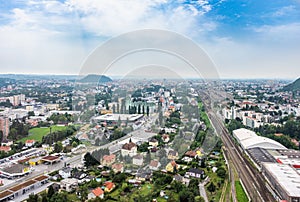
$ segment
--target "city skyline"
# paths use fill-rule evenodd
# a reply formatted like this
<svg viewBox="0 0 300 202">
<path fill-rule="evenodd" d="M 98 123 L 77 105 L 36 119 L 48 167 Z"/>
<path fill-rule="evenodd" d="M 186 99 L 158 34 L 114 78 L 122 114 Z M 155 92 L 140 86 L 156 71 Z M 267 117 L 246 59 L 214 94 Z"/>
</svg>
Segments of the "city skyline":
<svg viewBox="0 0 300 202">
<path fill-rule="evenodd" d="M 250 2 L 244 1 L 235 2 L 223 0 L 217 1 L 184 1 L 170 2 L 166 0 L 121 2 L 115 1 L 84 1 L 78 0 L 56 1 L 8 1 L 0 0 L 0 46 L 1 50 L 0 59 L 0 74 L 41 74 L 78 75 L 84 62 L 95 49 L 108 40 L 123 33 L 143 29 L 159 29 L 172 31 L 187 37 L 197 43 L 208 55 L 215 64 L 221 78 L 285 78 L 295 80 L 300 74 L 300 62 L 298 58 L 300 47 L 297 42 L 300 38 L 300 15 L 297 11 L 300 7 L 300 2 L 296 0 L 287 2 L 277 1 L 254 1 Z M 115 71 L 112 76 L 118 76 Z"/>
</svg>

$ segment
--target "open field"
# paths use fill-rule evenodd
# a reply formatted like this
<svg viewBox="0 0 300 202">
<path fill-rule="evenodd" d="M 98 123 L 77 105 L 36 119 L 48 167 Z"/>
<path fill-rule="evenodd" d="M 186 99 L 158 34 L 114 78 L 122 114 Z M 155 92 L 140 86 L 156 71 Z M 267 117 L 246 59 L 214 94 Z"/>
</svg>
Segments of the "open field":
<svg viewBox="0 0 300 202">
<path fill-rule="evenodd" d="M 29 132 L 28 136 L 21 139 L 20 141 L 23 143 L 25 143 L 25 141 L 29 139 L 33 139 L 40 142 L 42 141 L 42 137 L 50 133 L 50 127 L 44 127 L 42 128 L 34 128 L 29 130 Z M 51 131 L 53 132 L 58 131 L 62 131 L 66 129 L 66 126 L 51 126 Z"/>
</svg>

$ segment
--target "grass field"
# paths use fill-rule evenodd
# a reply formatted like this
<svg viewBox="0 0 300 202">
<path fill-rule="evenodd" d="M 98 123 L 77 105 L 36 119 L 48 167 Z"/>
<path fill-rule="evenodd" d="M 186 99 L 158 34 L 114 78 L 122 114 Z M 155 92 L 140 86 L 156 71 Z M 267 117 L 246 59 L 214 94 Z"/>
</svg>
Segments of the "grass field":
<svg viewBox="0 0 300 202">
<path fill-rule="evenodd" d="M 236 194 L 237 200 L 239 202 L 248 202 L 248 199 L 246 194 L 240 182 L 241 181 L 235 181 Z"/>
<path fill-rule="evenodd" d="M 40 142 L 42 141 L 42 137 L 50 133 L 50 128 L 48 127 L 44 127 L 46 128 L 34 128 L 29 130 L 29 132 L 28 136 L 21 139 L 20 141 L 23 143 L 25 143 L 25 141 L 29 139 L 33 139 Z M 58 131 L 62 131 L 66 129 L 66 126 L 51 126 L 52 130 L 51 131 L 53 132 Z"/>
</svg>

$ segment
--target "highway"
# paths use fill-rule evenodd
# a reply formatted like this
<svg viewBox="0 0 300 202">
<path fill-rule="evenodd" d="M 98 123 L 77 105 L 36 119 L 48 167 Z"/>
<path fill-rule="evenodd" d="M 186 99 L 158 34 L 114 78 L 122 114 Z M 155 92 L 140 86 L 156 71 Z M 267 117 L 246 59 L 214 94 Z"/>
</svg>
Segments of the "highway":
<svg viewBox="0 0 300 202">
<path fill-rule="evenodd" d="M 207 113 L 217 133 L 221 138 L 225 147 L 225 154 L 229 161 L 233 161 L 232 162 L 238 173 L 238 175 L 244 185 L 249 196 L 251 201 L 258 202 L 264 201 L 267 202 L 271 202 L 276 201 L 268 190 L 267 190 L 264 179 L 261 173 L 252 166 L 248 161 L 241 153 L 237 145 L 233 141 L 222 121 L 218 116 L 213 110 L 211 106 L 211 101 L 208 95 L 204 92 L 200 92 L 201 97 Z"/>
</svg>

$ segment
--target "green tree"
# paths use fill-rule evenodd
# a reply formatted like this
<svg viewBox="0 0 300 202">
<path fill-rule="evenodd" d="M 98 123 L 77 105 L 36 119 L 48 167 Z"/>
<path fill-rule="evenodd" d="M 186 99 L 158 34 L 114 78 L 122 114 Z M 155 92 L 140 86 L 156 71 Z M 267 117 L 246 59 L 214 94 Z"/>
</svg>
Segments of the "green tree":
<svg viewBox="0 0 300 202">
<path fill-rule="evenodd" d="M 221 167 L 217 170 L 217 174 L 220 178 L 224 179 L 226 176 L 226 170 L 222 167 Z"/>
<path fill-rule="evenodd" d="M 52 185 L 50 186 L 49 187 L 47 192 L 47 196 L 50 200 L 51 199 L 55 192 Z"/>
<path fill-rule="evenodd" d="M 34 111 L 29 111 L 28 113 L 28 117 L 35 116 L 35 115 Z"/>
<path fill-rule="evenodd" d="M 57 192 L 59 193 L 55 193 L 50 200 L 50 202 L 64 202 L 68 201 L 67 194 L 68 193 L 62 192 Z"/>
<path fill-rule="evenodd" d="M 72 142 L 72 147 L 75 148 L 78 146 L 78 143 L 75 141 Z"/>
<path fill-rule="evenodd" d="M 28 197 L 27 202 L 38 202 L 38 195 L 36 195 L 32 193 L 29 195 L 29 199 Z"/>
<path fill-rule="evenodd" d="M 84 163 L 86 167 L 95 166 L 93 165 L 97 165 L 100 163 L 88 152 L 87 152 L 84 157 Z"/>
<path fill-rule="evenodd" d="M 79 191 L 78 191 L 80 196 L 80 200 L 83 202 L 87 200 L 88 196 L 88 188 L 84 185 L 85 186 L 81 186 L 79 187 Z"/>
<path fill-rule="evenodd" d="M 63 150 L 63 146 L 61 142 L 59 140 L 56 144 L 55 142 L 54 148 L 54 152 L 57 153 L 61 152 Z"/>
<path fill-rule="evenodd" d="M 115 175 L 112 180 L 113 182 L 120 183 L 126 180 L 127 176 L 125 173 L 119 173 Z"/>
<path fill-rule="evenodd" d="M 211 181 L 207 188 L 210 193 L 213 194 L 211 193 L 215 192 L 216 188 L 215 184 L 212 182 Z"/>
<path fill-rule="evenodd" d="M 195 202 L 205 202 L 204 198 L 201 196 L 196 196 L 195 198 Z"/>
<path fill-rule="evenodd" d="M 10 138 L 13 140 L 17 140 L 18 138 L 17 137 L 18 133 L 16 129 L 14 128 L 12 128 L 11 130 L 10 128 L 9 137 Z"/>
</svg>

